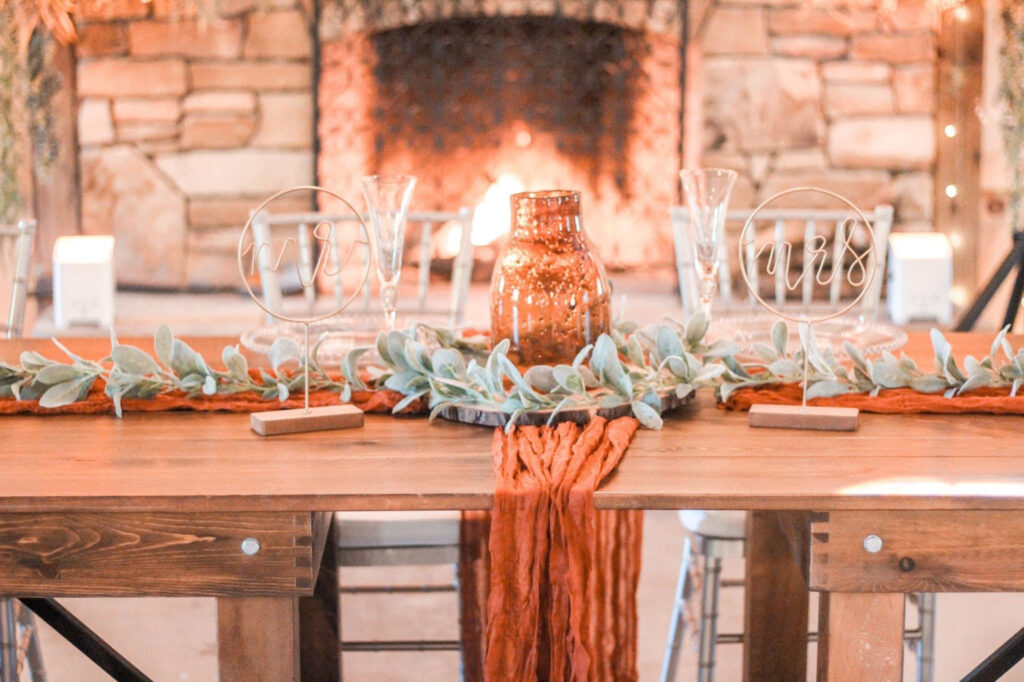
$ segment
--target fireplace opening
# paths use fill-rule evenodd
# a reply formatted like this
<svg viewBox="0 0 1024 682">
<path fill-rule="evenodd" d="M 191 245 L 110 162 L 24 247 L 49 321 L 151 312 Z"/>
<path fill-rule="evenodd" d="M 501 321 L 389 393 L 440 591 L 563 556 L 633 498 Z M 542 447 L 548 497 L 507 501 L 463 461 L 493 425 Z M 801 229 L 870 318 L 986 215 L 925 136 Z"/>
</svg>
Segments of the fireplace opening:
<svg viewBox="0 0 1024 682">
<path fill-rule="evenodd" d="M 476 210 L 473 243 L 497 245 L 508 224 L 508 193 L 524 189 L 575 189 L 582 192 L 584 226 L 607 265 L 613 269 L 670 263 L 671 241 L 667 208 L 677 202 L 682 139 L 682 19 L 665 20 L 663 3 L 650 3 L 663 14 L 630 18 L 569 15 L 558 9 L 548 14 L 470 14 L 347 29 L 336 40 L 324 41 L 320 95 L 320 180 L 344 189 L 363 168 L 411 172 L 420 178 L 413 204 L 422 209 L 449 210 L 464 206 Z M 494 252 L 485 248 L 477 252 L 486 261 Z M 454 245 L 458 238 L 448 233 L 443 241 Z M 409 235 L 410 248 L 419 235 Z M 681 18 L 683 2 L 675 6 Z"/>
</svg>

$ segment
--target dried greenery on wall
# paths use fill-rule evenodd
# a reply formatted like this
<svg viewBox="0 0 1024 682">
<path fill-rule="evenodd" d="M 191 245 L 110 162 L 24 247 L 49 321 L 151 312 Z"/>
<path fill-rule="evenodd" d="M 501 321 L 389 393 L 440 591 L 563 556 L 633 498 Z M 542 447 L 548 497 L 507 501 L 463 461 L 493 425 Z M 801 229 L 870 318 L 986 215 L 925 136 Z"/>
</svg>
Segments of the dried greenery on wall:
<svg viewBox="0 0 1024 682">
<path fill-rule="evenodd" d="M 74 25 L 70 15 L 74 5 L 71 0 L 0 0 L 0 112 L 4 112 L 0 119 L 0 222 L 12 222 L 18 218 L 24 206 L 19 168 L 25 161 L 22 156 L 31 153 L 33 167 L 39 180 L 47 180 L 59 150 L 59 141 L 54 134 L 55 122 L 51 101 L 63 83 L 51 66 L 55 39 L 66 43 L 75 40 Z"/>
<path fill-rule="evenodd" d="M 1013 227 L 1018 230 L 1024 229 L 1024 5 L 1018 0 L 1001 0 L 1001 18 L 1003 29 L 1003 48 L 1000 58 L 1002 82 L 1001 94 L 1006 103 L 1006 116 L 1003 133 L 1003 139 L 1007 160 L 1012 176 L 1011 203 Z"/>
</svg>

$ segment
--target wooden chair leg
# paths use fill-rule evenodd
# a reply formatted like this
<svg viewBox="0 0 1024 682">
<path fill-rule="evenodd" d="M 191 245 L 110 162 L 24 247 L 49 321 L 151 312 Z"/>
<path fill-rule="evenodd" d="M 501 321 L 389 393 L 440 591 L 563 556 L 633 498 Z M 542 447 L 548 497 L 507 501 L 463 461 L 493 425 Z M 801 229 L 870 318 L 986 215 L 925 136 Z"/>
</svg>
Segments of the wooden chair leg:
<svg viewBox="0 0 1024 682">
<path fill-rule="evenodd" d="M 901 593 L 835 593 L 821 592 L 819 610 L 818 682 L 898 682 L 902 681 L 905 595 Z"/>
</svg>

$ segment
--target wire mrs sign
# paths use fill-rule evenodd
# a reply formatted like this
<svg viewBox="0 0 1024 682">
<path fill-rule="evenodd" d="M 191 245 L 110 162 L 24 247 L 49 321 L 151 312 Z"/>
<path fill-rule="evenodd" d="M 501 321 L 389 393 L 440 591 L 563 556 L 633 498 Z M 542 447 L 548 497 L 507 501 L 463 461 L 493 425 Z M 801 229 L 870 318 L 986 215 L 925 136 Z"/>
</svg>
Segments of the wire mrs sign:
<svg viewBox="0 0 1024 682">
<path fill-rule="evenodd" d="M 310 325 L 341 313 L 358 298 L 366 284 L 370 268 L 370 238 L 368 230 L 359 213 L 350 203 L 332 191 L 317 186 L 297 186 L 279 192 L 266 199 L 251 215 L 239 237 L 237 255 L 239 273 L 246 291 L 261 309 L 275 319 L 301 325 L 303 329 L 303 345 L 300 363 L 304 377 L 304 408 L 252 413 L 250 421 L 251 429 L 262 436 L 363 426 L 363 412 L 352 405 L 337 405 L 311 408 L 309 404 Z M 340 288 L 340 275 L 360 245 L 365 250 L 357 284 L 346 297 L 335 291 L 336 306 L 324 312 L 316 312 L 311 308 L 303 315 L 287 314 L 269 307 L 253 289 L 250 283 L 258 268 L 278 274 L 282 268 L 295 268 L 299 287 L 314 298 L 319 277 L 336 279 Z M 322 220 L 312 228 L 312 243 L 303 245 L 303 236 L 286 238 L 278 247 L 272 239 L 259 239 L 253 229 L 253 221 L 275 201 L 285 196 L 305 192 L 327 196 L 339 208 L 351 211 L 357 231 L 350 237 L 339 234 L 336 221 Z M 317 251 L 314 264 L 314 244 Z M 290 255 L 295 261 L 287 261 Z"/>
<path fill-rule="evenodd" d="M 853 408 L 807 406 L 808 368 L 811 363 L 826 363 L 814 339 L 813 325 L 844 315 L 861 302 L 877 274 L 879 262 L 872 225 L 861 210 L 845 197 L 828 190 L 812 187 L 798 187 L 780 192 L 762 202 L 749 216 L 741 232 L 738 249 L 741 275 L 755 301 L 770 313 L 799 325 L 803 371 L 803 393 L 801 406 L 754 405 L 749 412 L 748 423 L 755 427 L 762 427 L 852 431 L 857 429 L 859 411 Z M 795 252 L 792 242 L 775 238 L 768 241 L 758 241 L 757 215 L 769 205 L 783 198 L 801 194 L 816 194 L 840 202 L 852 211 L 853 216 L 840 221 L 831 238 L 821 234 L 808 235 L 800 250 Z M 751 270 L 762 268 L 765 272 L 788 291 L 808 292 L 816 286 L 826 287 L 845 286 L 857 293 L 846 305 L 814 314 L 806 308 L 798 316 L 767 302 L 753 282 L 759 279 Z M 857 248 L 858 243 L 864 243 L 862 250 Z"/>
</svg>

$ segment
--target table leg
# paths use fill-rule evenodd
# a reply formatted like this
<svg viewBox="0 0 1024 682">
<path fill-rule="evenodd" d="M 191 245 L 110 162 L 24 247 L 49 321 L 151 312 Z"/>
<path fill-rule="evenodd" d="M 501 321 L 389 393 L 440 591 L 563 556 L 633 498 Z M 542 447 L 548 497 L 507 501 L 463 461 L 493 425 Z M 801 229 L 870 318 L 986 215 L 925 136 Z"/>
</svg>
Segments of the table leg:
<svg viewBox="0 0 1024 682">
<path fill-rule="evenodd" d="M 218 598 L 218 648 L 221 682 L 299 681 L 299 599 L 292 597 Z"/>
<path fill-rule="evenodd" d="M 301 675 L 302 680 L 310 682 L 337 682 L 341 680 L 339 579 L 333 514 L 331 514 L 313 596 L 299 598 Z"/>
<path fill-rule="evenodd" d="M 294 681 L 321 682 L 339 681 L 341 677 L 338 574 L 332 515 L 326 514 L 314 520 L 313 534 L 314 552 L 313 561 L 321 561 L 313 594 L 307 597 L 284 597 L 218 598 L 218 630 L 220 677 L 222 682 Z"/>
<path fill-rule="evenodd" d="M 902 678 L 905 595 L 901 593 L 833 593 L 823 592 L 820 596 L 819 614 L 818 681 L 826 682 L 899 682 Z"/>
<path fill-rule="evenodd" d="M 768 680 L 780 682 L 802 682 L 806 679 L 807 661 L 808 605 L 809 593 L 802 571 L 794 559 L 789 540 L 783 532 L 777 512 L 749 512 L 748 516 L 746 556 L 744 671 L 743 679 L 749 682 Z"/>
</svg>

